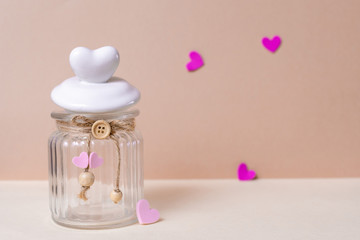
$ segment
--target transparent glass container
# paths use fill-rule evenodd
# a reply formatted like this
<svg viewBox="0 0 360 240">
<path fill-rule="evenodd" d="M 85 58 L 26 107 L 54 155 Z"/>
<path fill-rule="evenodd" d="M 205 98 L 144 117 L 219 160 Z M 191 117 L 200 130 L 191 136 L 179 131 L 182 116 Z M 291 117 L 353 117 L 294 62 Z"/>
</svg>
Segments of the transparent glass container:
<svg viewBox="0 0 360 240">
<path fill-rule="evenodd" d="M 50 137 L 48 142 L 49 156 L 49 188 L 50 208 L 53 219 L 56 223 L 70 227 L 90 229 L 95 228 L 113 228 L 128 225 L 136 222 L 136 203 L 143 198 L 143 142 L 141 134 L 137 129 L 130 131 L 119 129 L 112 131 L 111 137 L 100 139 L 94 138 L 89 128 L 67 126 L 75 116 L 83 116 L 94 121 L 103 120 L 110 123 L 114 120 L 124 120 L 133 119 L 139 114 L 138 110 L 99 114 L 87 114 L 60 112 L 54 112 L 50 115 L 56 120 L 58 129 Z M 79 194 L 83 190 L 78 178 L 85 170 L 74 165 L 73 158 L 83 152 L 94 152 L 103 159 L 102 165 L 93 169 L 89 169 L 95 177 L 94 182 L 85 193 L 87 200 L 81 199 Z M 118 186 L 122 193 L 122 198 L 116 205 L 110 197 L 110 193 Z"/>
</svg>

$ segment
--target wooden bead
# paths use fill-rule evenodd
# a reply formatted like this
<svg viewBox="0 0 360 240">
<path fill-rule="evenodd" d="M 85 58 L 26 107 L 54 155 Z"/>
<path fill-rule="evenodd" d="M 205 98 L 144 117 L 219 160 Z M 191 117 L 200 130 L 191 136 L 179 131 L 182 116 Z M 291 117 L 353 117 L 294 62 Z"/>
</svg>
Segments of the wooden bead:
<svg viewBox="0 0 360 240">
<path fill-rule="evenodd" d="M 81 186 L 89 187 L 89 186 L 93 185 L 95 178 L 94 174 L 91 172 L 84 172 L 80 174 L 79 178 L 79 182 Z"/>
<path fill-rule="evenodd" d="M 111 200 L 116 204 L 121 200 L 123 195 L 121 191 L 118 189 L 114 190 L 113 190 L 110 195 Z"/>
</svg>

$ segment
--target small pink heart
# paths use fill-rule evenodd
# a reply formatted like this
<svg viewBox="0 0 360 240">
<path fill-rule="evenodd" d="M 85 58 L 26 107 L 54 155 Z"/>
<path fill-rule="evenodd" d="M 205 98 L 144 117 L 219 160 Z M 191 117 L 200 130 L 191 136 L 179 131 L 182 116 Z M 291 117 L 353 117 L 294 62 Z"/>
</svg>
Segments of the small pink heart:
<svg viewBox="0 0 360 240">
<path fill-rule="evenodd" d="M 149 224 L 154 223 L 158 221 L 160 217 L 159 211 L 155 209 L 151 209 L 149 203 L 146 199 L 141 199 L 143 200 L 139 200 L 136 207 L 137 215 L 138 220 L 140 224 Z"/>
<path fill-rule="evenodd" d="M 88 165 L 88 156 L 87 152 L 81 152 L 79 156 L 77 157 L 73 157 L 72 161 L 74 165 L 80 168 L 86 168 Z"/>
<path fill-rule="evenodd" d="M 203 60 L 201 56 L 198 52 L 194 51 L 193 51 L 189 53 L 189 56 L 191 60 L 186 66 L 188 71 L 194 71 L 198 69 L 204 65 L 204 64 Z"/>
<path fill-rule="evenodd" d="M 238 179 L 242 181 L 246 181 L 254 179 L 256 175 L 255 171 L 251 170 L 248 170 L 248 168 L 246 164 L 245 163 L 241 163 L 238 168 Z"/>
<path fill-rule="evenodd" d="M 102 165 L 103 163 L 103 158 L 99 157 L 95 152 L 93 152 L 90 154 L 89 161 L 89 167 L 92 168 L 96 168 Z"/>
<path fill-rule="evenodd" d="M 274 36 L 272 40 L 268 39 L 270 38 L 265 37 L 262 39 L 262 43 L 266 49 L 274 53 L 279 47 L 281 43 L 281 38 L 278 36 Z"/>
</svg>

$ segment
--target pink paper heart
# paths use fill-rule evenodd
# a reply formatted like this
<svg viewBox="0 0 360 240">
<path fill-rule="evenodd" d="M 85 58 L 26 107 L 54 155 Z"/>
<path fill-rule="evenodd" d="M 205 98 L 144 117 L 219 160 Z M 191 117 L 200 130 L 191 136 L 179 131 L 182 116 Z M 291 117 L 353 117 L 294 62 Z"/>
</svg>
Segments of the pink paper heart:
<svg viewBox="0 0 360 240">
<path fill-rule="evenodd" d="M 92 168 L 96 168 L 102 165 L 103 163 L 103 158 L 99 157 L 95 152 L 93 152 L 90 154 L 89 161 L 89 167 Z"/>
<path fill-rule="evenodd" d="M 79 156 L 77 157 L 73 157 L 72 161 L 74 165 L 80 168 L 86 168 L 88 165 L 88 156 L 87 152 L 81 152 Z"/>
<path fill-rule="evenodd" d="M 151 209 L 149 203 L 146 199 L 141 199 L 143 200 L 139 200 L 136 207 L 137 215 L 138 220 L 140 224 L 149 224 L 154 223 L 159 220 L 160 216 L 159 212 L 155 209 Z"/>
<path fill-rule="evenodd" d="M 189 53 L 189 56 L 191 60 L 187 65 L 186 68 L 187 66 L 188 71 L 194 71 L 203 66 L 204 64 L 203 60 L 201 56 L 198 52 L 194 51 L 193 51 Z"/>
<path fill-rule="evenodd" d="M 281 43 L 281 38 L 278 36 L 274 36 L 272 40 L 268 39 L 270 38 L 265 37 L 262 39 L 262 43 L 265 48 L 270 51 L 274 53 L 279 47 Z"/>
<path fill-rule="evenodd" d="M 238 179 L 242 181 L 246 181 L 254 179 L 256 175 L 255 171 L 251 170 L 248 170 L 248 168 L 246 164 L 245 163 L 241 163 L 238 168 Z"/>
</svg>

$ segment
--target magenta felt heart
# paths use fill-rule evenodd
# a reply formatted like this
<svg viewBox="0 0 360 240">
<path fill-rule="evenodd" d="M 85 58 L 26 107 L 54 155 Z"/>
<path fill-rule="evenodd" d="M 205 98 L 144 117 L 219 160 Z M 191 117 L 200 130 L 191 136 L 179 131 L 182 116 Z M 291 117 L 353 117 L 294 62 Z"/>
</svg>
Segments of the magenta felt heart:
<svg viewBox="0 0 360 240">
<path fill-rule="evenodd" d="M 146 199 L 141 199 L 143 200 L 139 200 L 136 207 L 137 215 L 138 220 L 140 224 L 149 224 L 154 223 L 159 220 L 160 216 L 159 212 L 155 209 L 151 209 L 149 203 Z"/>
<path fill-rule="evenodd" d="M 72 161 L 74 165 L 80 168 L 86 168 L 88 165 L 88 156 L 87 152 L 81 152 L 79 156 L 77 157 L 73 157 Z"/>
<path fill-rule="evenodd" d="M 103 162 L 103 158 L 99 157 L 95 152 L 93 152 L 90 154 L 89 161 L 89 167 L 91 168 L 95 168 L 101 166 Z"/>
<path fill-rule="evenodd" d="M 248 168 L 246 164 L 245 163 L 241 163 L 238 168 L 238 179 L 242 181 L 246 181 L 254 179 L 256 175 L 255 171 L 251 170 L 248 170 Z"/>
<path fill-rule="evenodd" d="M 265 37 L 262 39 L 262 43 L 264 47 L 268 50 L 272 52 L 275 52 L 279 47 L 281 43 L 281 38 L 278 36 L 274 36 L 273 39 L 270 40 L 269 38 Z"/>
<path fill-rule="evenodd" d="M 189 56 L 191 60 L 187 65 L 186 68 L 187 66 L 188 71 L 194 71 L 203 66 L 204 64 L 203 60 L 201 56 L 198 52 L 194 51 L 193 51 L 189 53 Z"/>
</svg>

